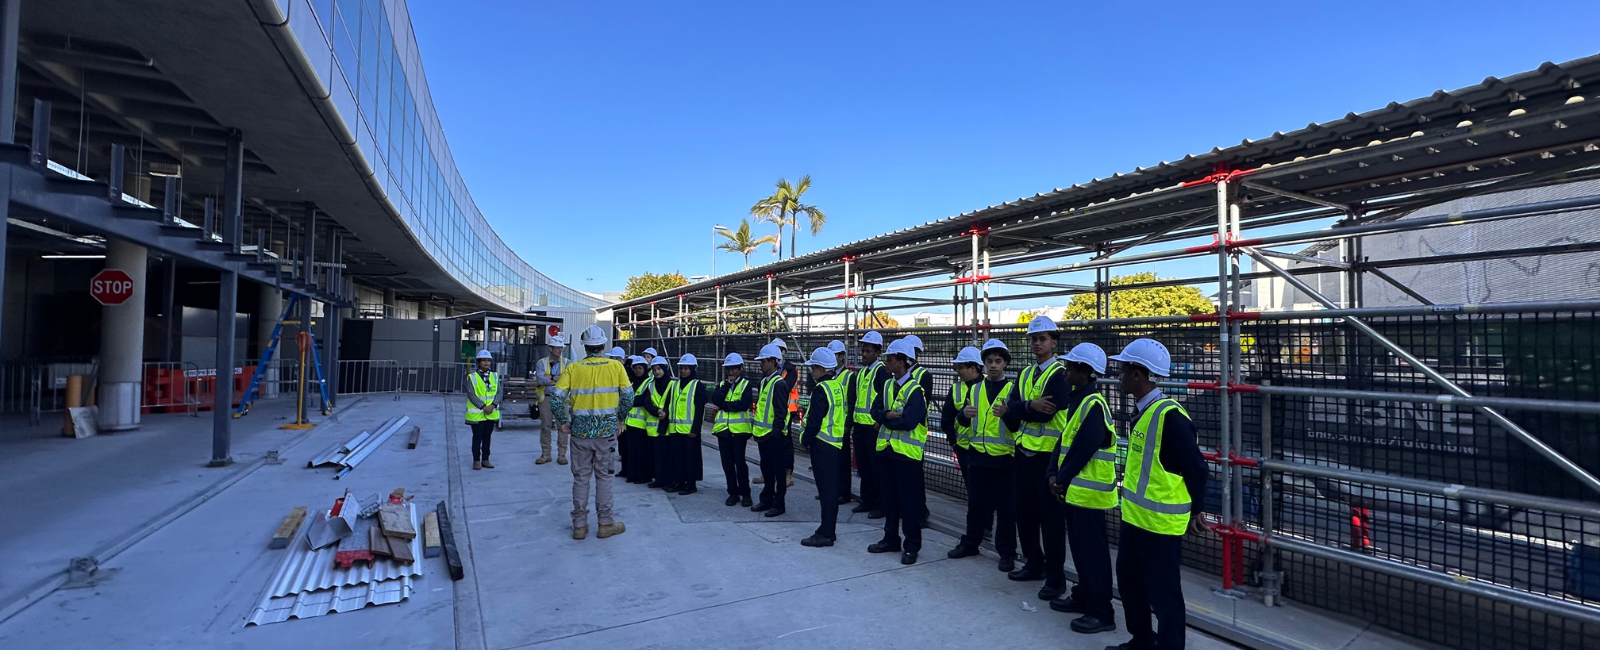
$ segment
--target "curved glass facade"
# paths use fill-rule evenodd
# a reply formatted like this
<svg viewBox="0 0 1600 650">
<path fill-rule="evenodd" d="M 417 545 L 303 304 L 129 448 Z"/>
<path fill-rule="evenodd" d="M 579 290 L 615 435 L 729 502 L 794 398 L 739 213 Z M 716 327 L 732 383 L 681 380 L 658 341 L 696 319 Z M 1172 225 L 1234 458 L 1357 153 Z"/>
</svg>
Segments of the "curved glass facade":
<svg viewBox="0 0 1600 650">
<path fill-rule="evenodd" d="M 535 270 L 504 243 L 475 205 L 455 165 L 434 108 L 404 0 L 276 0 L 311 67 L 315 70 L 393 207 L 433 259 L 482 298 L 521 310 L 541 304 L 560 306 L 599 307 L 603 302 L 556 282 Z"/>
</svg>

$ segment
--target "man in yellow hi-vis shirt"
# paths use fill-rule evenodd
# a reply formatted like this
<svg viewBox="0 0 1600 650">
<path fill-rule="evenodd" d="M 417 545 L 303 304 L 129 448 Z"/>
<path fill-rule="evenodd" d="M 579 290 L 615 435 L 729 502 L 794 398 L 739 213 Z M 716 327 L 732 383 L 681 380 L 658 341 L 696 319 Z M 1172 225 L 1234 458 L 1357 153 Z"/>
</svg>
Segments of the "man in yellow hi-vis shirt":
<svg viewBox="0 0 1600 650">
<path fill-rule="evenodd" d="M 570 365 L 549 392 L 552 413 L 562 432 L 571 436 L 571 465 L 574 478 L 573 497 L 573 539 L 584 539 L 588 533 L 588 501 L 590 478 L 594 477 L 595 507 L 599 528 L 597 537 L 606 538 L 626 531 L 623 523 L 613 520 L 611 480 L 616 470 L 617 458 L 616 437 L 633 402 L 633 390 L 620 363 L 603 355 L 609 338 L 602 326 L 594 325 L 583 332 L 579 340 L 585 346 L 586 358 Z"/>
</svg>

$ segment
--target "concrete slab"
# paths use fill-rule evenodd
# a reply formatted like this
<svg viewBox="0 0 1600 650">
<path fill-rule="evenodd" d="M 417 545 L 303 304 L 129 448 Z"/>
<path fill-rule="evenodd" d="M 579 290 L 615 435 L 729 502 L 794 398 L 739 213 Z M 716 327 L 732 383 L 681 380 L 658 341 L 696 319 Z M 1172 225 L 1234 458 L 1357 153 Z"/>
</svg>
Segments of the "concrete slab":
<svg viewBox="0 0 1600 650">
<path fill-rule="evenodd" d="M 414 581 L 415 593 L 405 602 L 321 617 L 246 628 L 243 621 L 260 597 L 283 552 L 266 549 L 270 535 L 285 512 L 297 505 L 326 507 L 348 487 L 357 494 L 386 493 L 402 486 L 426 508 L 448 496 L 446 443 L 442 435 L 445 417 L 459 417 L 458 408 L 438 397 L 408 397 L 398 403 L 383 398 L 352 405 L 339 415 L 340 422 L 315 431 L 309 439 L 283 452 L 290 459 L 282 465 L 264 466 L 120 554 L 106 565 L 121 571 L 94 589 L 60 590 L 0 625 L 0 647 L 102 648 L 117 647 L 208 648 L 327 647 L 357 643 L 395 647 L 449 647 L 454 645 L 454 586 L 439 558 L 424 559 L 424 575 Z M 398 413 L 410 415 L 426 433 L 417 449 L 407 451 L 403 439 L 392 439 L 343 480 L 335 482 L 332 469 L 305 469 L 303 459 L 365 428 L 370 429 Z M 123 497 L 80 493 L 80 501 L 96 498 L 115 503 Z"/>
</svg>

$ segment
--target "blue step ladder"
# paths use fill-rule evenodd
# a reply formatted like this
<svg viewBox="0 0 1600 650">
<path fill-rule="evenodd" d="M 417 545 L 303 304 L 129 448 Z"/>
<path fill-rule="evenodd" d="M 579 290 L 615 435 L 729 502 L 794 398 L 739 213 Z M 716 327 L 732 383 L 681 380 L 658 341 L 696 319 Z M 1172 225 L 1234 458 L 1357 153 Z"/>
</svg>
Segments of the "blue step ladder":
<svg viewBox="0 0 1600 650">
<path fill-rule="evenodd" d="M 276 353 L 279 346 L 284 325 L 288 321 L 301 300 L 306 299 L 299 295 L 292 294 L 288 304 L 273 328 L 269 344 L 262 354 L 249 384 L 243 394 L 234 416 L 238 418 L 248 414 L 259 388 L 269 369 L 269 364 Z M 323 405 L 322 414 L 326 416 L 331 414 L 333 406 L 326 381 L 323 375 L 317 340 L 309 325 L 302 324 L 302 331 L 310 337 L 309 344 L 316 374 L 316 382 L 320 390 Z M 302 367 L 301 372 L 306 372 Z"/>
</svg>

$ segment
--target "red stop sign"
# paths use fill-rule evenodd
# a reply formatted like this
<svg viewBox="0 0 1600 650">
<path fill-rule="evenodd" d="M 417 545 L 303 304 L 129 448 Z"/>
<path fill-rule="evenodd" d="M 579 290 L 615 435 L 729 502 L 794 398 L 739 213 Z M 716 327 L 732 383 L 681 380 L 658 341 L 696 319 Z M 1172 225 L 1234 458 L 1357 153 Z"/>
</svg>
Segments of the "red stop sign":
<svg viewBox="0 0 1600 650">
<path fill-rule="evenodd" d="M 558 325 L 548 325 L 547 328 L 547 337 L 553 337 L 561 335 L 561 327 Z"/>
<path fill-rule="evenodd" d="M 134 287 L 134 281 L 127 273 L 121 270 L 108 268 L 101 271 L 92 278 L 90 283 L 91 295 L 103 305 L 119 305 L 125 302 L 133 295 Z"/>
</svg>

